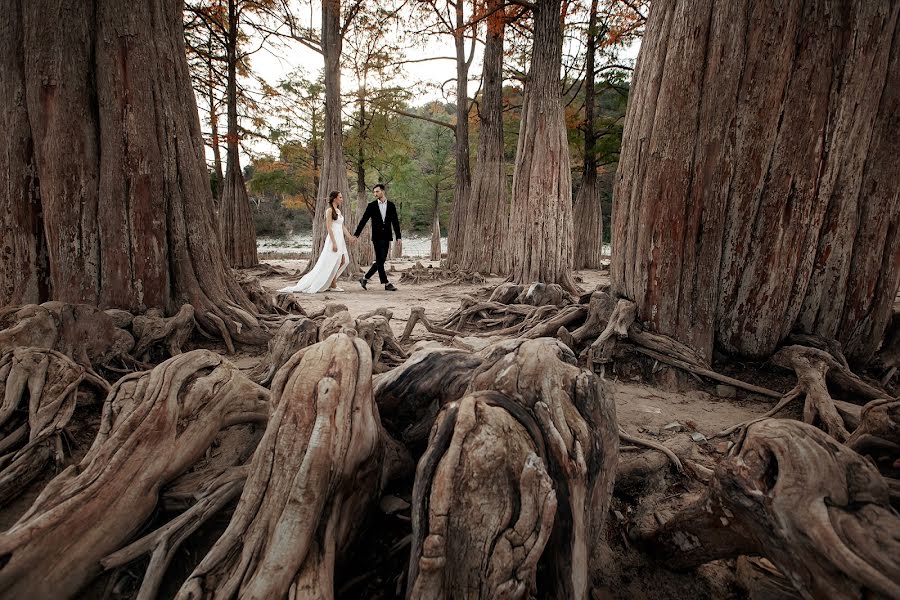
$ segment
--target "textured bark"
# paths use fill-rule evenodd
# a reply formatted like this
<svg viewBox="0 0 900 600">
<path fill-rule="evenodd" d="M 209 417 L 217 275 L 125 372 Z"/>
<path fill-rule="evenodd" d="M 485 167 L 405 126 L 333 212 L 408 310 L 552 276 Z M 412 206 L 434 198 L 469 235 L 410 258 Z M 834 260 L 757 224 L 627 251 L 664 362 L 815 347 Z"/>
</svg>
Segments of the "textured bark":
<svg viewBox="0 0 900 600">
<path fill-rule="evenodd" d="M 539 431 L 536 423 L 522 410 L 510 412 L 503 407 L 513 403 L 505 395 L 493 392 L 478 392 L 446 407 L 438 418 L 426 452 L 419 464 L 413 495 L 413 548 L 407 598 L 461 598 L 482 599 L 531 597 L 535 591 L 535 573 L 553 527 L 557 501 L 543 456 L 543 439 L 532 439 L 531 434 Z M 516 417 L 528 420 L 528 429 Z"/>
<path fill-rule="evenodd" d="M 314 321 L 304 317 L 285 320 L 268 344 L 268 353 L 249 377 L 261 385 L 266 386 L 270 385 L 277 371 L 298 351 L 316 343 L 318 339 L 318 328 Z"/>
<path fill-rule="evenodd" d="M 697 349 L 709 360 L 713 347 L 744 355 L 769 355 L 793 329 L 839 341 L 850 359 L 866 361 L 878 348 L 889 320 L 900 276 L 900 197 L 893 182 L 900 167 L 900 140 L 887 133 L 900 125 L 900 49 L 897 33 L 899 5 L 881 2 L 800 1 L 789 3 L 712 0 L 690 5 L 668 0 L 653 3 L 634 78 L 615 189 L 612 278 L 614 292 L 637 302 L 639 320 Z"/>
<path fill-rule="evenodd" d="M 618 437 L 614 402 L 594 373 L 576 367 L 573 353 L 554 339 L 506 341 L 479 352 L 482 363 L 472 371 L 466 395 L 491 390 L 490 394 L 470 396 L 445 408 L 445 416 L 433 429 L 428 451 L 419 464 L 413 502 L 413 540 L 409 576 L 413 598 L 417 588 L 444 590 L 427 597 L 494 597 L 503 589 L 513 597 L 522 597 L 532 586 L 533 562 L 550 515 L 542 467 L 550 477 L 558 506 L 536 581 L 538 597 L 586 599 L 603 572 L 594 551 L 600 544 L 613 484 L 618 453 Z M 511 490 L 522 497 L 518 523 L 511 521 L 515 513 L 503 508 Z M 446 485 L 450 482 L 484 478 L 483 471 L 494 474 L 494 486 Z M 499 405 L 522 429 L 501 426 L 507 417 L 488 414 L 483 404 Z M 485 443 L 478 452 L 463 453 L 468 433 Z M 480 565 L 484 587 L 479 588 L 479 575 L 464 577 L 462 571 L 469 565 Z M 506 483 L 497 476 L 496 459 L 508 463 Z M 457 430 L 448 441 L 445 424 L 455 425 Z M 480 540 L 496 538 L 498 543 L 485 546 Z M 501 496 L 495 505 L 493 495 L 499 490 Z M 534 444 L 528 448 L 524 431 Z M 465 594 L 452 591 L 461 588 L 470 590 Z M 509 576 L 521 565 L 516 577 Z M 521 543 L 523 547 L 506 554 Z M 491 435 L 498 428 L 504 433 Z"/>
<path fill-rule="evenodd" d="M 0 305 L 20 297 L 36 301 L 54 300 L 120 308 L 138 313 L 154 306 L 173 313 L 185 302 L 195 305 L 198 321 L 208 330 L 247 341 L 262 341 L 266 337 L 250 313 L 255 312 L 226 268 L 217 232 L 198 116 L 185 56 L 180 1 L 156 0 L 133 6 L 107 0 L 72 3 L 50 0 L 27 2 L 16 0 L 4 12 L 3 58 L 0 65 L 3 93 L 13 95 L 2 109 L 7 130 L 16 134 L 3 143 L 16 151 L 3 154 L 0 188 L 14 190 L 1 201 L 13 201 L 17 209 L 2 219 L 15 219 L 11 237 L 4 234 L 2 244 L 16 250 L 0 252 Z M 64 18 L 48 19 L 47 14 L 63 14 Z M 35 202 L 40 188 L 40 211 Z"/>
<path fill-rule="evenodd" d="M 240 165 L 237 105 L 237 74 L 239 21 L 238 6 L 239 0 L 228 0 L 228 26 L 226 50 L 227 76 L 226 88 L 227 108 L 227 163 L 223 190 L 218 212 L 220 233 L 226 257 L 230 265 L 236 268 L 250 267 L 258 264 L 255 228 L 242 170 Z"/>
<path fill-rule="evenodd" d="M 574 244 L 574 269 L 596 269 L 601 267 L 603 240 L 603 228 L 602 209 L 597 180 L 597 172 L 595 118 L 596 93 L 595 76 L 595 59 L 597 47 L 597 8 L 598 0 L 592 0 L 590 9 L 588 35 L 586 43 L 585 87 L 584 166 L 581 184 L 574 205 L 575 240 Z"/>
<path fill-rule="evenodd" d="M 106 400 L 98 436 L 80 464 L 70 467 L 50 481 L 29 509 L 10 529 L 0 534 L 0 553 L 5 559 L 0 570 L 0 594 L 6 597 L 37 598 L 69 598 L 100 571 L 100 559 L 121 547 L 140 527 L 156 507 L 160 488 L 192 466 L 205 453 L 220 429 L 238 422 L 266 420 L 268 391 L 252 383 L 222 357 L 202 349 L 172 358 L 150 372 L 125 376 L 115 385 Z"/>
<path fill-rule="evenodd" d="M 716 469 L 707 495 L 671 517 L 645 537 L 648 549 L 672 568 L 687 568 L 713 560 L 750 553 L 762 554 L 775 564 L 803 598 L 900 598 L 900 518 L 890 505 L 888 488 L 878 471 L 863 457 L 834 441 L 816 428 L 796 421 L 765 419 L 747 426 L 727 457 Z"/>
<path fill-rule="evenodd" d="M 356 534 L 369 505 L 380 496 L 380 490 L 396 468 L 389 438 L 381 426 L 372 393 L 370 351 L 360 339 L 338 335 L 295 354 L 278 372 L 272 386 L 274 412 L 251 463 L 249 479 L 228 528 L 184 584 L 177 598 L 332 598 L 334 594 L 334 561 Z"/>
<path fill-rule="evenodd" d="M 561 98 L 560 74 L 562 33 L 560 14 L 561 0 L 537 0 L 534 12 L 534 43 L 523 105 L 510 204 L 509 255 L 513 280 L 520 283 L 540 282 L 560 284 L 574 292 L 577 288 L 570 272 L 573 255 L 573 225 L 569 155 Z"/>
<path fill-rule="evenodd" d="M 467 29 L 463 2 L 457 2 L 453 5 L 455 10 L 455 26 L 453 31 L 456 61 L 456 122 L 454 126 L 455 140 L 454 150 L 455 164 L 454 196 L 448 232 L 448 266 L 458 265 L 462 258 L 469 234 L 465 227 L 472 182 L 471 178 L 469 140 L 469 115 L 468 78 L 470 63 L 466 56 L 465 47 Z"/>
<path fill-rule="evenodd" d="M 323 247 L 327 234 L 324 217 L 330 192 L 335 190 L 340 191 L 348 207 L 350 203 L 350 196 L 346 165 L 343 148 L 340 67 L 340 59 L 343 43 L 341 28 L 341 0 L 322 0 L 322 14 L 321 43 L 325 65 L 324 72 L 325 106 L 323 160 L 318 189 L 315 213 L 313 221 L 313 239 L 310 260 L 305 271 L 310 271 L 317 261 Z M 350 217 L 350 211 L 346 211 L 345 217 Z"/>
<path fill-rule="evenodd" d="M 0 201 L 0 305 L 35 303 L 47 299 L 50 276 L 46 242 L 44 238 L 42 210 L 34 142 L 28 117 L 25 77 L 24 31 L 22 27 L 23 10 L 22 2 L 9 2 L 0 13 L 0 130 L 3 134 L 0 138 Z"/>
<path fill-rule="evenodd" d="M 441 232 L 437 199 L 436 197 L 435 206 L 433 212 L 432 235 L 430 249 L 430 260 L 435 261 L 439 261 L 441 258 Z M 437 197 L 437 190 L 434 195 Z"/>
<path fill-rule="evenodd" d="M 488 19 L 483 64 L 483 79 L 480 109 L 480 126 L 475 170 L 464 227 L 467 237 L 461 254 L 460 265 L 465 270 L 486 273 L 506 274 L 506 265 L 504 252 L 509 218 L 509 208 L 507 202 L 507 181 L 504 160 L 503 115 L 503 53 L 506 16 L 502 0 L 491 0 L 485 9 L 491 13 Z"/>
</svg>

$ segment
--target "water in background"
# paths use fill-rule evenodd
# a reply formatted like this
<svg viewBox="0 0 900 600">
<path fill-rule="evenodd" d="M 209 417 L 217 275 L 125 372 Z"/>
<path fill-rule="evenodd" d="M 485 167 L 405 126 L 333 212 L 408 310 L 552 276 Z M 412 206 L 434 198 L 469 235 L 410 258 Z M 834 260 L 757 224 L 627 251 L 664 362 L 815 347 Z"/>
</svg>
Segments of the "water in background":
<svg viewBox="0 0 900 600">
<path fill-rule="evenodd" d="M 302 254 L 307 255 L 311 252 L 312 234 L 308 231 L 285 238 L 257 238 L 258 253 L 289 254 Z M 403 237 L 403 255 L 413 257 L 430 257 L 431 237 L 417 236 Z M 611 253 L 611 248 L 609 244 L 603 244 L 603 253 L 608 257 Z M 442 236 L 441 241 L 442 252 L 447 252 L 447 238 Z"/>
<path fill-rule="evenodd" d="M 312 233 L 308 231 L 284 238 L 257 238 L 258 253 L 293 254 L 299 253 L 307 255 L 311 252 L 312 238 Z M 426 257 L 430 256 L 431 237 L 409 236 L 403 236 L 403 255 L 414 257 Z M 445 237 L 441 239 L 442 253 L 447 251 L 447 238 Z"/>
</svg>

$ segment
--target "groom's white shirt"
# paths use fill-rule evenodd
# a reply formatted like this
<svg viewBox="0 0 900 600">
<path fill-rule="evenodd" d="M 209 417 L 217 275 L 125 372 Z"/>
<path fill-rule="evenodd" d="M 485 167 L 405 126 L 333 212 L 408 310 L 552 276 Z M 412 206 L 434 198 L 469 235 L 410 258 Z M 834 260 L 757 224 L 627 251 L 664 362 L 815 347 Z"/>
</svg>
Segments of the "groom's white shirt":
<svg viewBox="0 0 900 600">
<path fill-rule="evenodd" d="M 386 220 L 387 201 L 386 199 L 384 200 L 379 200 L 378 202 L 380 213 L 382 217 L 382 221 L 385 222 Z"/>
</svg>

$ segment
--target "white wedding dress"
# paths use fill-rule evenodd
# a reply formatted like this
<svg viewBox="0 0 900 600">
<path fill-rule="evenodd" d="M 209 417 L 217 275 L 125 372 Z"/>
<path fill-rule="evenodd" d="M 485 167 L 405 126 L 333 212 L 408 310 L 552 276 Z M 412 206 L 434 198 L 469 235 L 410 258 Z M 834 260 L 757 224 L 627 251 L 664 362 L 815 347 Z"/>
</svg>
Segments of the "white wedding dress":
<svg viewBox="0 0 900 600">
<path fill-rule="evenodd" d="M 328 289 L 332 281 L 342 273 L 349 263 L 349 256 L 343 232 L 344 215 L 337 209 L 338 218 L 331 221 L 332 230 L 337 247 L 337 252 L 333 251 L 331 239 L 327 235 L 320 256 L 313 269 L 304 276 L 294 285 L 279 289 L 278 292 L 314 294 Z"/>
</svg>

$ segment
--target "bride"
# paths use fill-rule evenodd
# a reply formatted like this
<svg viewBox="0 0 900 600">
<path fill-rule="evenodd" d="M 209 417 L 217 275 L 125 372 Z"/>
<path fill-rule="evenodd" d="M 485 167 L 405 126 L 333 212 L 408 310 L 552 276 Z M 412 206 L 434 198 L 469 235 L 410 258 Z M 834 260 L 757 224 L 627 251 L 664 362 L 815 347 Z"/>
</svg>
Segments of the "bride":
<svg viewBox="0 0 900 600">
<path fill-rule="evenodd" d="M 278 292 L 315 294 L 322 291 L 343 292 L 341 288 L 337 287 L 337 279 L 348 265 L 349 259 L 345 238 L 355 241 L 356 237 L 352 236 L 344 225 L 344 217 L 340 209 L 343 202 L 342 194 L 337 191 L 332 191 L 329 196 L 327 208 L 324 217 L 326 226 L 327 236 L 318 260 L 313 268 L 294 285 L 279 289 Z"/>
</svg>

